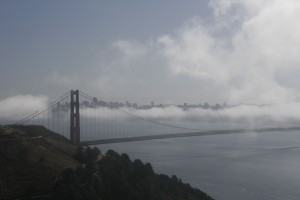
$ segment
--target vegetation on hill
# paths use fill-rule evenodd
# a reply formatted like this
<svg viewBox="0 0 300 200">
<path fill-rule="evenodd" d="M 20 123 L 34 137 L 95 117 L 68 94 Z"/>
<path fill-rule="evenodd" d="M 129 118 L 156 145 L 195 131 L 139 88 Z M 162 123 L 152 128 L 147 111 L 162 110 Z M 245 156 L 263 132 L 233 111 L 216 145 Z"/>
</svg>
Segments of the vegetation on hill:
<svg viewBox="0 0 300 200">
<path fill-rule="evenodd" d="M 29 199 L 58 200 L 208 200 L 212 199 L 206 194 L 197 189 L 192 188 L 189 184 L 182 183 L 182 181 L 175 176 L 170 177 L 168 176 L 154 173 L 153 169 L 150 163 L 144 163 L 139 159 L 132 161 L 127 154 L 119 154 L 112 150 L 107 151 L 103 156 L 98 148 L 83 147 L 70 144 L 65 138 L 42 127 L 38 126 L 0 126 L 0 199 Z"/>
<path fill-rule="evenodd" d="M 175 176 L 170 177 L 166 175 L 158 174 L 154 173 L 153 169 L 150 163 L 144 164 L 141 160 L 137 159 L 132 162 L 127 154 L 119 154 L 112 150 L 107 151 L 104 157 L 99 157 L 100 150 L 96 148 L 92 149 L 88 147 L 84 149 L 80 147 L 79 148 L 75 156 L 83 165 L 75 170 L 69 169 L 65 170 L 62 174 L 62 179 L 56 183 L 53 194 L 55 199 L 63 200 L 68 199 L 79 200 L 83 199 L 90 200 L 121 200 L 208 200 L 212 199 L 206 194 L 197 189 L 192 188 L 189 184 L 185 184 Z"/>
</svg>

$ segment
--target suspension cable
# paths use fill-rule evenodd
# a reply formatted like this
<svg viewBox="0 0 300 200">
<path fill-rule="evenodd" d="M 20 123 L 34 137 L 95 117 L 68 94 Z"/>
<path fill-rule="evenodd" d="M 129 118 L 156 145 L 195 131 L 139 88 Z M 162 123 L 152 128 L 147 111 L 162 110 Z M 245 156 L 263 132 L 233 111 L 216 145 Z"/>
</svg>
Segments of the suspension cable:
<svg viewBox="0 0 300 200">
<path fill-rule="evenodd" d="M 48 110 L 53 106 L 59 102 L 62 101 L 67 98 L 69 94 L 70 96 L 70 91 L 68 91 L 68 92 L 64 94 L 58 98 L 53 102 L 48 105 L 44 110 L 35 112 L 26 117 L 21 120 L 20 120 L 15 124 L 23 124 L 35 117 L 39 115 L 43 112 L 47 111 Z"/>
<path fill-rule="evenodd" d="M 104 106 L 117 111 L 124 114 L 132 117 L 132 118 L 141 120 L 150 122 L 156 124 L 157 124 L 168 127 L 174 128 L 187 130 L 194 131 L 198 131 L 201 129 L 194 129 L 180 126 L 176 126 L 171 124 L 160 122 L 159 121 L 147 118 L 144 117 L 137 114 L 134 114 L 127 111 L 125 111 L 119 108 L 113 106 L 109 104 L 102 100 L 100 102 L 97 98 L 96 103 L 97 103 Z M 80 92 L 82 96 L 84 96 L 89 99 L 93 101 L 95 101 L 94 97 L 91 96 L 81 91 L 78 92 Z"/>
</svg>

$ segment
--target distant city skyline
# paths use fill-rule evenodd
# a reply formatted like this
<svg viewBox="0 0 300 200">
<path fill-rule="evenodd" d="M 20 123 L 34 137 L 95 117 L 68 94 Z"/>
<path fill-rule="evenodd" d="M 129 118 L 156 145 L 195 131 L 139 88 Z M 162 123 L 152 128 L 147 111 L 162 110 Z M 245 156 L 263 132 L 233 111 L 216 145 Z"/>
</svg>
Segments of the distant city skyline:
<svg viewBox="0 0 300 200">
<path fill-rule="evenodd" d="M 158 108 L 162 108 L 170 106 L 175 106 L 184 109 L 195 108 L 214 109 L 218 109 L 225 108 L 228 106 L 226 102 L 222 103 L 210 104 L 209 102 L 197 103 L 185 103 L 187 102 L 180 104 L 171 104 L 157 103 L 156 105 L 154 101 L 152 101 L 148 104 L 144 103 L 139 103 L 127 101 L 123 102 L 119 101 L 108 101 L 106 102 L 102 100 L 98 100 L 98 98 L 94 97 L 95 105 L 95 106 L 102 105 L 98 103 L 102 103 L 107 104 L 113 107 L 119 108 L 124 107 L 140 109 L 147 109 Z M 86 101 L 82 101 L 81 104 L 88 107 L 93 107 L 93 102 Z"/>
</svg>

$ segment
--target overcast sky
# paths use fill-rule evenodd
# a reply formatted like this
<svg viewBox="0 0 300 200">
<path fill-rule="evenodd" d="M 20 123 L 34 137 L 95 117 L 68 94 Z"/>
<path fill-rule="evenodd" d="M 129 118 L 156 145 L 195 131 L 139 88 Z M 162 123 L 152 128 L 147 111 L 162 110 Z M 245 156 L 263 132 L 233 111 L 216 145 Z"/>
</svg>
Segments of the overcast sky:
<svg viewBox="0 0 300 200">
<path fill-rule="evenodd" d="M 156 0 L 74 1 L 31 1 L 11 1 L 0 1 L 0 102 L 4 102 L 19 95 L 24 98 L 39 98 L 45 101 L 45 96 L 50 97 L 58 96 L 71 89 L 79 89 L 87 93 L 107 100 L 122 101 L 128 100 L 149 104 L 152 100 L 158 103 L 201 103 L 205 102 L 220 103 L 226 102 L 232 104 L 242 103 L 279 105 L 287 103 L 298 103 L 300 88 L 300 0 L 197 0 Z"/>
</svg>

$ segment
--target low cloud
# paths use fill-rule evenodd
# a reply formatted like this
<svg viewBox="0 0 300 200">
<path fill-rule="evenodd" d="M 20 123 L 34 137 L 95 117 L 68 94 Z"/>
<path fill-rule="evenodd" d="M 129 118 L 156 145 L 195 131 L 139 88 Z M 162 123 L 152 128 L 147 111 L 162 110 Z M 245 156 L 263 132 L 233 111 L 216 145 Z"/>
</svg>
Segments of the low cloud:
<svg viewBox="0 0 300 200">
<path fill-rule="evenodd" d="M 141 117 L 146 119 L 169 123 L 174 125 L 183 124 L 186 122 L 193 123 L 193 127 L 197 127 L 201 128 L 201 124 L 206 123 L 218 124 L 229 125 L 233 128 L 237 128 L 234 125 L 242 125 L 254 127 L 268 127 L 291 126 L 297 126 L 300 122 L 300 103 L 290 102 L 289 103 L 285 103 L 257 106 L 259 105 L 252 105 L 242 104 L 234 106 L 229 106 L 218 110 L 198 108 L 183 109 L 176 106 L 156 107 L 149 109 L 138 109 L 123 107 L 122 106 L 121 111 L 117 109 L 112 109 L 104 107 L 92 108 L 81 108 L 80 113 L 82 118 L 89 118 L 101 120 L 111 120 L 113 124 L 115 119 L 138 120 L 133 115 Z M 1 122 L 15 122 L 31 114 L 36 111 L 40 111 L 46 108 L 48 104 L 48 98 L 45 96 L 21 95 L 10 97 L 0 101 L 0 118 Z M 125 113 L 123 112 L 132 114 L 134 115 L 123 114 Z M 67 117 L 70 115 L 64 115 Z"/>
<path fill-rule="evenodd" d="M 12 121 L 17 122 L 15 121 L 20 120 L 25 117 L 35 112 L 36 111 L 40 111 L 46 108 L 46 107 L 48 103 L 48 98 L 45 96 L 40 95 L 36 96 L 30 95 L 17 95 L 0 100 L 0 120 L 3 121 Z"/>
<path fill-rule="evenodd" d="M 143 118 L 147 120 L 151 120 L 168 123 L 173 125 L 184 124 L 187 122 L 194 127 L 202 128 L 203 124 L 208 123 L 212 124 L 212 129 L 224 128 L 229 127 L 234 128 L 249 127 L 253 128 L 264 127 L 281 127 L 298 126 L 300 119 L 300 103 L 284 103 L 286 104 L 266 105 L 259 106 L 257 105 L 249 105 L 243 104 L 234 106 L 230 106 L 216 110 L 212 109 L 194 108 L 185 110 L 176 106 L 167 106 L 162 108 L 156 107 L 149 109 L 139 109 L 123 107 L 121 110 Z M 111 124 L 117 119 L 131 119 L 138 122 L 140 119 L 135 118 L 130 115 L 125 114 L 116 109 L 111 109 L 103 107 L 99 107 L 97 108 L 86 108 L 81 110 L 81 115 L 85 118 L 96 118 L 99 120 L 112 120 Z M 218 126 L 218 124 L 222 124 L 222 126 Z"/>
<path fill-rule="evenodd" d="M 300 103 L 285 103 L 287 104 L 267 105 L 262 106 L 252 105 L 247 105 L 243 104 L 239 105 L 216 110 L 211 109 L 195 108 L 186 110 L 173 106 L 162 108 L 153 108 L 149 110 L 135 110 L 134 113 L 146 118 L 162 120 L 171 119 L 192 121 L 196 122 L 207 121 L 217 121 L 221 122 L 225 120 L 231 120 L 235 121 L 244 120 L 252 121 L 256 119 L 259 120 L 263 119 L 263 118 L 273 122 L 277 122 L 300 121 Z"/>
</svg>

